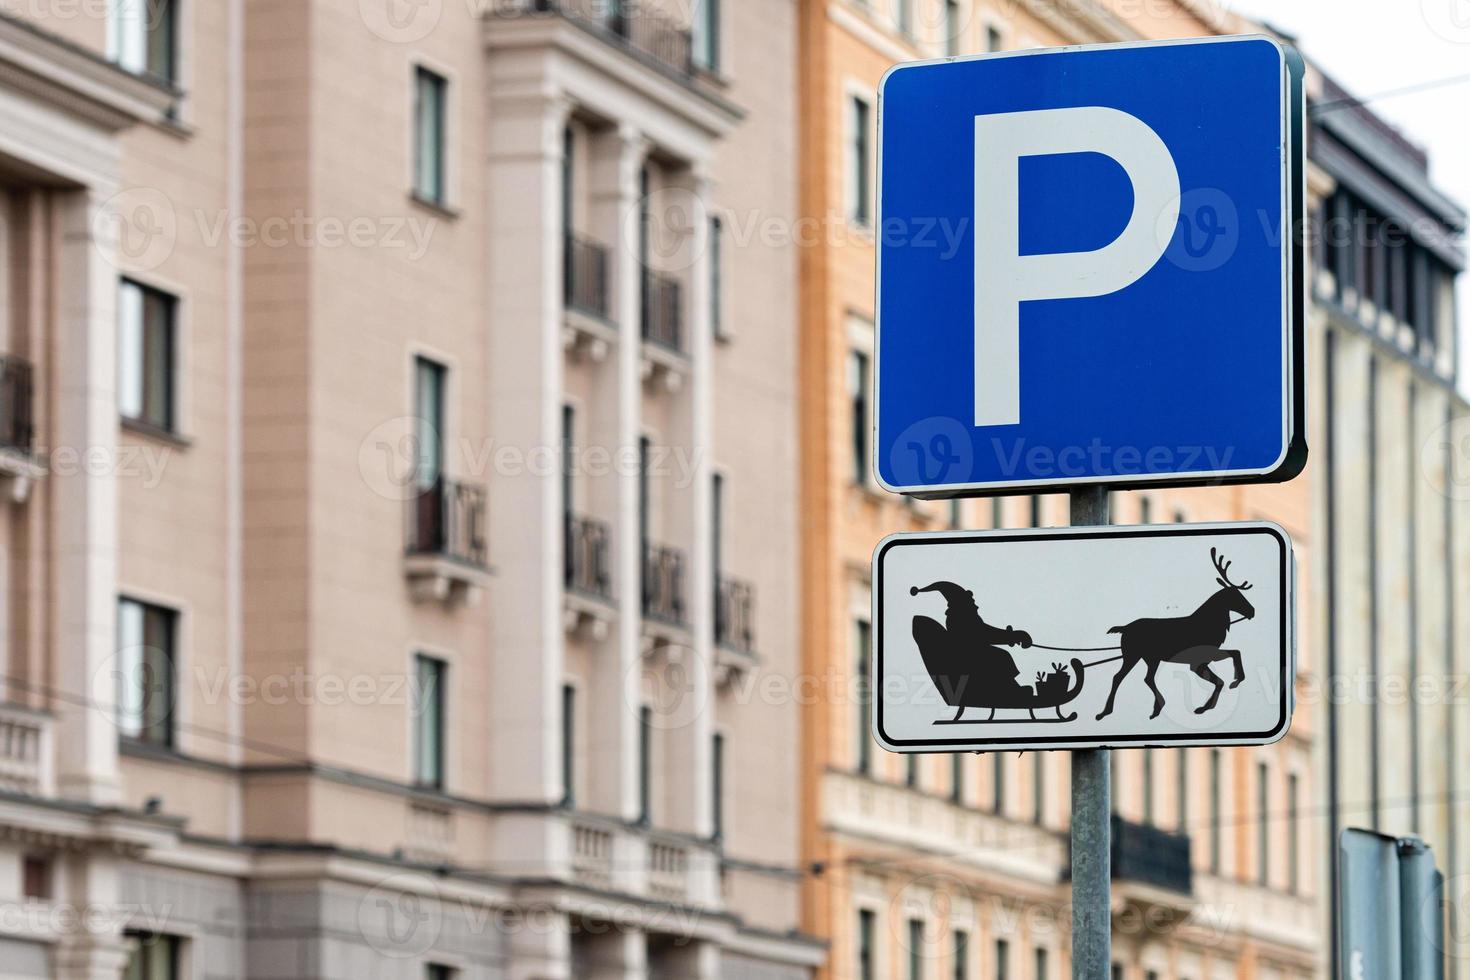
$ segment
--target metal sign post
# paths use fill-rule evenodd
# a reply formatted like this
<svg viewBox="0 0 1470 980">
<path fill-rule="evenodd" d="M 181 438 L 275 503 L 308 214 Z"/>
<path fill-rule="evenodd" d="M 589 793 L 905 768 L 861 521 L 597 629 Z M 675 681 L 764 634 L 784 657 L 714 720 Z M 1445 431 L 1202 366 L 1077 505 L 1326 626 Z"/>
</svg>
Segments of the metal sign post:
<svg viewBox="0 0 1470 980">
<path fill-rule="evenodd" d="M 1111 952 L 1111 932 L 1110 749 L 1073 750 L 1071 761 L 1072 938 L 1073 978 L 1099 980 L 1110 976 Z M 1108 492 L 1099 486 L 1070 490 L 1070 518 L 1073 526 L 1108 524 Z"/>
</svg>

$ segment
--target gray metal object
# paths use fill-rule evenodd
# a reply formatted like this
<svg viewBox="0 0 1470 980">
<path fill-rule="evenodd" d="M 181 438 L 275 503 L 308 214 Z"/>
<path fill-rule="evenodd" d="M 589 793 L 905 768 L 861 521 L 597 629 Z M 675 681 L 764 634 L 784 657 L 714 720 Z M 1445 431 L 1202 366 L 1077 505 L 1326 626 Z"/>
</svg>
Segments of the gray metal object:
<svg viewBox="0 0 1470 980">
<path fill-rule="evenodd" d="M 1072 875 L 1072 975 L 1075 980 L 1109 980 L 1111 967 L 1110 750 L 1090 749 L 1074 751 L 1071 758 L 1072 802 L 1071 835 Z M 1070 491 L 1071 522 L 1074 526 L 1108 524 L 1108 494 L 1103 488 L 1085 488 Z"/>
<path fill-rule="evenodd" d="M 1342 831 L 1339 847 L 1340 862 L 1339 889 L 1336 900 L 1339 921 L 1343 980 L 1443 980 L 1446 972 L 1443 906 L 1443 877 L 1436 868 L 1432 849 L 1418 837 L 1399 838 L 1351 828 Z"/>
</svg>

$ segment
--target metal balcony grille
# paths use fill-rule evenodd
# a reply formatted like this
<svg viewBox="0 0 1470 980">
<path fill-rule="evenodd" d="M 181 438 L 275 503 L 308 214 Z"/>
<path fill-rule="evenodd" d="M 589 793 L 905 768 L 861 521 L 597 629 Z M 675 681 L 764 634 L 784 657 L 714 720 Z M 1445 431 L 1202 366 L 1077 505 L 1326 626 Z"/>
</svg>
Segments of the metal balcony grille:
<svg viewBox="0 0 1470 980">
<path fill-rule="evenodd" d="M 33 389 L 33 373 L 31 365 L 23 359 L 7 355 L 0 355 L 0 448 L 30 453 L 34 442 Z"/>
<path fill-rule="evenodd" d="M 642 609 L 646 617 L 679 626 L 687 625 L 686 580 L 686 558 L 682 551 L 665 546 L 645 543 L 643 557 Z"/>
<path fill-rule="evenodd" d="M 754 636 L 755 591 L 752 584 L 720 575 L 716 584 L 715 619 L 715 638 L 718 645 L 742 653 L 753 654 L 755 649 Z"/>
<path fill-rule="evenodd" d="M 610 527 L 604 522 L 568 513 L 565 517 L 565 584 L 569 590 L 601 598 L 611 598 Z"/>
<path fill-rule="evenodd" d="M 498 0 L 491 8 L 498 16 L 516 16 L 558 14 L 601 36 L 610 43 L 626 49 L 685 79 L 691 79 L 696 75 L 691 31 L 666 14 L 639 0 Z"/>
<path fill-rule="evenodd" d="M 407 553 L 412 556 L 436 556 L 483 569 L 487 563 L 486 522 L 486 493 L 484 489 L 441 478 L 432 486 L 409 498 Z"/>
<path fill-rule="evenodd" d="M 567 307 L 604 320 L 609 319 L 610 306 L 609 283 L 610 253 L 607 247 L 590 239 L 568 232 L 565 241 L 565 300 Z"/>
<path fill-rule="evenodd" d="M 683 304 L 683 291 L 681 283 L 674 279 L 644 268 L 642 280 L 642 335 L 645 340 L 658 344 L 680 353 L 684 353 Z"/>
<path fill-rule="evenodd" d="M 1112 818 L 1112 875 L 1114 879 L 1141 882 L 1186 895 L 1192 893 L 1192 874 L 1190 856 L 1190 840 L 1187 835 L 1171 833 L 1152 826 L 1130 822 L 1115 814 Z"/>
</svg>

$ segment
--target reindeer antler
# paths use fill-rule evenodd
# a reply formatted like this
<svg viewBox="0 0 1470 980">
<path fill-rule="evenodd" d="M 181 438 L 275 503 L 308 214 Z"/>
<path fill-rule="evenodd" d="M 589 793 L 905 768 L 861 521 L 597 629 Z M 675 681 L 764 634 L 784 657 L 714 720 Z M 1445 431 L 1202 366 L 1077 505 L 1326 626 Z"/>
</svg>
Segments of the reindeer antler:
<svg viewBox="0 0 1470 980">
<path fill-rule="evenodd" d="M 1237 585 L 1229 580 L 1228 572 L 1231 562 L 1224 560 L 1223 555 L 1217 554 L 1217 550 L 1212 547 L 1211 552 L 1212 561 L 1222 583 L 1228 587 L 1234 588 L 1240 591 L 1245 591 L 1252 587 L 1248 580 Z"/>
</svg>

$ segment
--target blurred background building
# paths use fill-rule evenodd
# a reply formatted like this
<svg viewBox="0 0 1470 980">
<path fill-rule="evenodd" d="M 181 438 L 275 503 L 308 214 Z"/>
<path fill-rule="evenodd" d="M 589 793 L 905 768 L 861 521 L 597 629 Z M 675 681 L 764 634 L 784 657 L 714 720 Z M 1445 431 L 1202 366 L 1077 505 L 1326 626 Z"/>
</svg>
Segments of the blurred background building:
<svg viewBox="0 0 1470 980">
<path fill-rule="evenodd" d="M 1064 525 L 1062 496 L 926 504 L 881 493 L 870 475 L 877 81 L 895 61 L 990 51 L 1258 30 L 1196 0 L 658 0 L 360 0 L 101 0 L 97 3 L 0 2 L 0 552 L 0 973 L 8 977 L 780 978 L 1055 980 L 1069 973 L 1066 755 L 888 756 L 868 736 L 869 555 L 889 530 Z M 1329 975 L 1335 832 L 1349 824 L 1423 835 L 1452 873 L 1466 874 L 1464 657 L 1470 542 L 1457 446 L 1455 281 L 1465 214 L 1429 183 L 1425 153 L 1314 71 L 1308 191 L 1314 217 L 1309 330 L 1312 464 L 1286 486 L 1114 494 L 1114 521 L 1277 520 L 1297 539 L 1302 600 L 1297 721 L 1282 744 L 1260 749 L 1131 750 L 1114 754 L 1115 955 L 1117 980 L 1231 980 Z"/>
<path fill-rule="evenodd" d="M 795 10 L 782 0 L 625 8 L 596 2 L 362 4 L 349 0 L 8 5 L 0 23 L 4 259 L 5 707 L 0 712 L 0 901 L 0 974 L 32 977 L 803 977 L 823 947 L 798 931 L 797 705 L 748 694 L 753 672 L 797 673 L 796 264 L 790 245 L 729 246 L 717 214 L 792 214 L 796 209 Z"/>
</svg>

